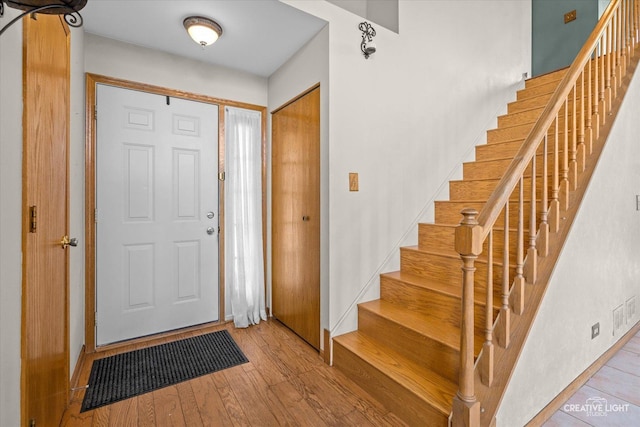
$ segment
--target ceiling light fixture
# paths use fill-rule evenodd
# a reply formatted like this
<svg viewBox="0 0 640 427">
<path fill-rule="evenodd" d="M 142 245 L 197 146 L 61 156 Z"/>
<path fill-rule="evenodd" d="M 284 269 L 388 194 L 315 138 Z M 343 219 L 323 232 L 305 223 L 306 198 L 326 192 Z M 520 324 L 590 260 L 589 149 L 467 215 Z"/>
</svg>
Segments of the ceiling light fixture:
<svg viewBox="0 0 640 427">
<path fill-rule="evenodd" d="M 222 35 L 223 31 L 220 25 L 216 22 L 208 18 L 199 16 L 191 16 L 184 19 L 183 24 L 191 38 L 203 48 L 216 42 L 218 38 Z"/>
</svg>

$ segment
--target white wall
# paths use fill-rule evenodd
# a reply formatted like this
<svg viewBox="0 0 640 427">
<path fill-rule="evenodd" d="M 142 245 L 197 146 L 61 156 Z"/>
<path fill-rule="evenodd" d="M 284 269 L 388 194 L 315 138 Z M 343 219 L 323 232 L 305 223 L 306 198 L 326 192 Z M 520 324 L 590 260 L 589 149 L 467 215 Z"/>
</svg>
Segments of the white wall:
<svg viewBox="0 0 640 427">
<path fill-rule="evenodd" d="M 269 78 L 268 107 L 269 113 L 316 84 L 320 83 L 321 124 L 320 137 L 320 157 L 321 179 L 320 189 L 321 207 L 321 241 L 320 245 L 321 295 L 321 317 L 320 322 L 321 328 L 329 328 L 329 252 L 329 218 L 328 214 L 329 196 L 328 187 L 329 161 L 329 29 L 326 25 L 315 37 L 302 48 L 285 64 Z M 268 165 L 268 180 L 267 235 L 269 243 L 271 238 L 271 144 L 267 153 Z M 272 258 L 271 245 L 267 244 L 267 263 L 268 305 L 271 306 L 270 300 L 271 292 L 271 262 Z M 271 119 L 269 114 L 269 140 L 271 134 L 270 129 Z M 321 347 L 325 346 L 321 339 Z"/>
<path fill-rule="evenodd" d="M 20 21 L 4 33 L 0 39 L 0 238 L 0 426 L 18 426 L 20 418 L 20 367 L 21 331 L 21 252 L 22 156 L 22 26 Z M 5 8 L 5 15 L 0 20 L 1 27 L 19 14 L 15 10 Z"/>
<path fill-rule="evenodd" d="M 470 151 L 471 147 L 484 139 L 486 129 L 495 126 L 495 117 L 514 96 L 516 88 L 520 87 L 523 72 L 530 72 L 531 20 L 531 1 L 401 1 L 399 5 L 399 35 L 375 24 L 378 52 L 366 61 L 360 51 L 361 32 L 357 29 L 362 18 L 329 3 L 287 0 L 283 2 L 329 21 L 329 168 L 327 177 L 329 197 L 322 206 L 329 211 L 329 326 L 333 336 L 356 328 L 356 302 L 377 298 L 379 294 L 379 273 L 396 269 L 399 265 L 398 246 L 417 242 L 417 219 L 428 219 L 432 203 L 442 185 Z M 359 172 L 360 192 L 348 192 L 348 172 Z"/>
<path fill-rule="evenodd" d="M 585 196 L 550 282 L 545 296 L 497 416 L 498 426 L 524 425 L 609 348 L 640 319 L 640 241 L 640 211 L 636 210 L 636 195 L 640 193 L 640 147 L 637 136 L 640 132 L 640 124 L 636 118 L 640 109 L 640 74 L 636 72 Z M 613 310 L 633 296 L 637 297 L 635 315 L 628 320 L 620 331 L 613 335 Z M 600 335 L 591 340 L 591 326 L 600 322 Z"/>
<path fill-rule="evenodd" d="M 217 66 L 134 45 L 113 40 L 87 33 L 85 37 L 85 72 L 123 79 L 230 100 L 265 106 L 267 102 L 267 79 L 247 73 Z"/>
</svg>

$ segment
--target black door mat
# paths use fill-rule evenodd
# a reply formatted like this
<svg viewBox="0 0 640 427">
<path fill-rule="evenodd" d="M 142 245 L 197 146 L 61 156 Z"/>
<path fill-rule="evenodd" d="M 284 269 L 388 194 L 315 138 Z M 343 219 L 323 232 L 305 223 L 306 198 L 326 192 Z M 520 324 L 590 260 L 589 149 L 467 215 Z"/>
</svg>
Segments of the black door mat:
<svg viewBox="0 0 640 427">
<path fill-rule="evenodd" d="M 248 362 L 248 361 L 227 330 L 222 330 L 207 334 L 99 359 L 93 362 L 88 385 L 80 413 L 197 377 Z"/>
</svg>

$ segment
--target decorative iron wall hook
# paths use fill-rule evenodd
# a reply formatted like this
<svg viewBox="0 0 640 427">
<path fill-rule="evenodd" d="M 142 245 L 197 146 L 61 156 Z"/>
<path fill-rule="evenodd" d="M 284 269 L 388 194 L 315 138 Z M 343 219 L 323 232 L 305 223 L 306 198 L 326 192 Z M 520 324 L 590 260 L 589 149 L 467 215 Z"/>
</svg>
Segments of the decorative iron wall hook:
<svg viewBox="0 0 640 427">
<path fill-rule="evenodd" d="M 366 21 L 359 24 L 359 28 L 362 33 L 362 39 L 360 47 L 365 59 L 368 59 L 370 55 L 376 52 L 376 46 L 373 42 L 373 37 L 376 36 L 376 32 L 372 25 Z"/>
<path fill-rule="evenodd" d="M 22 0 L 18 1 L 10 0 L 0 0 L 0 18 L 4 16 L 4 2 L 10 7 L 25 11 L 13 19 L 0 30 L 0 36 L 10 27 L 25 16 L 34 13 L 39 13 L 63 15 L 65 22 L 71 27 L 77 28 L 83 26 L 83 19 L 79 12 L 86 4 L 88 0 Z"/>
</svg>

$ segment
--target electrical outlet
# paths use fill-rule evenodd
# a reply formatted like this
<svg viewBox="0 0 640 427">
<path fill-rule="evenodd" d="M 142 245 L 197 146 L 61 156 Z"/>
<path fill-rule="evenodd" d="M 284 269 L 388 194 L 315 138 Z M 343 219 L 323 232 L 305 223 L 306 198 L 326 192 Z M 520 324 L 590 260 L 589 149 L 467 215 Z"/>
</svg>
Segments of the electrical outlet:
<svg viewBox="0 0 640 427">
<path fill-rule="evenodd" d="M 613 310 L 613 335 L 616 335 L 616 331 L 617 333 L 622 327 L 624 323 L 624 310 L 623 305 L 621 305 Z"/>
<path fill-rule="evenodd" d="M 599 334 L 600 330 L 600 327 L 599 322 L 592 326 L 591 337 L 592 339 L 596 338 Z"/>
<path fill-rule="evenodd" d="M 633 296 L 626 301 L 626 303 L 627 323 L 632 323 L 631 321 L 635 315 L 636 311 L 636 298 L 637 297 Z"/>
</svg>

